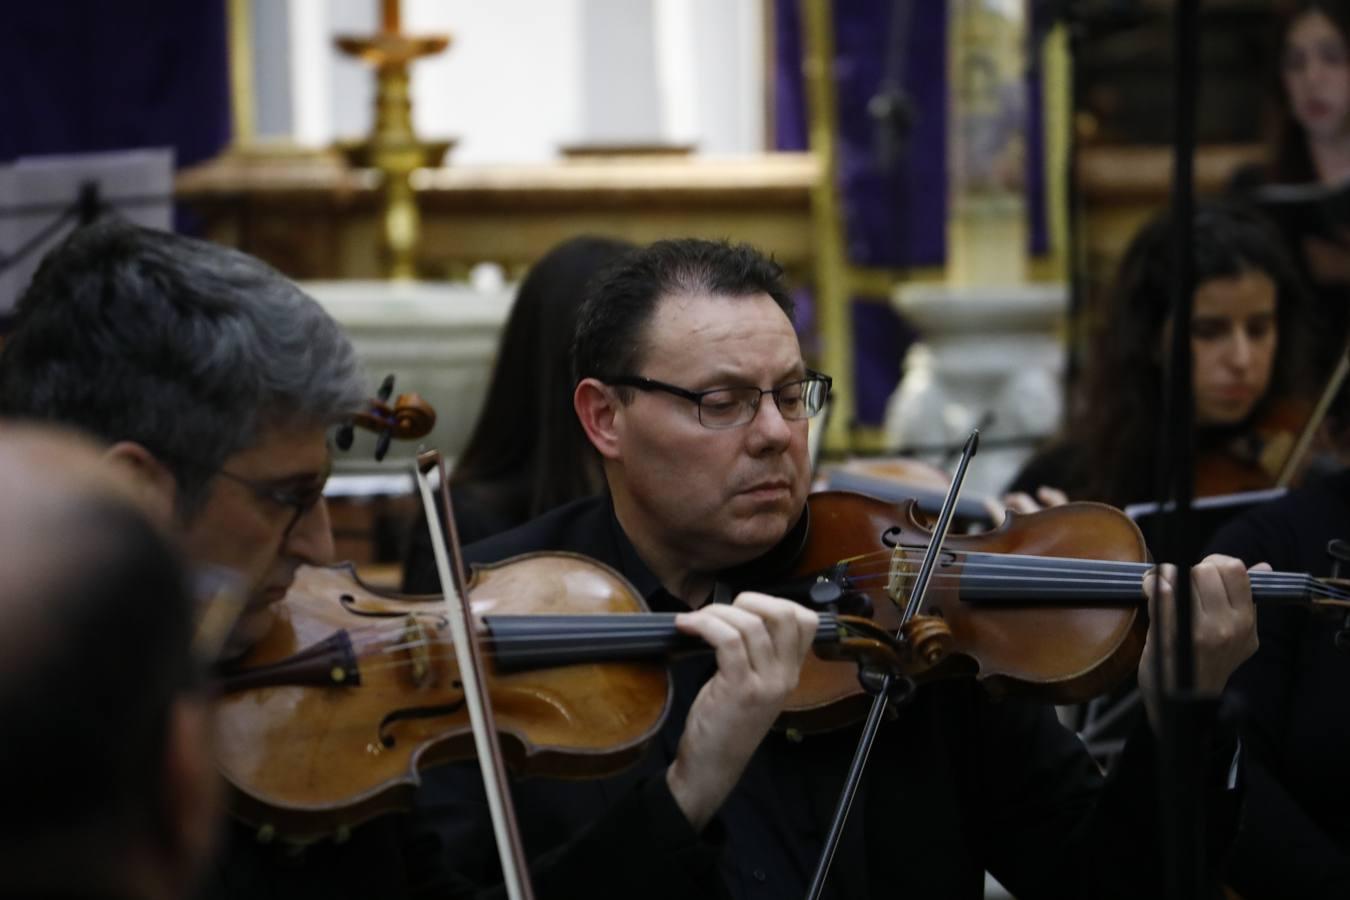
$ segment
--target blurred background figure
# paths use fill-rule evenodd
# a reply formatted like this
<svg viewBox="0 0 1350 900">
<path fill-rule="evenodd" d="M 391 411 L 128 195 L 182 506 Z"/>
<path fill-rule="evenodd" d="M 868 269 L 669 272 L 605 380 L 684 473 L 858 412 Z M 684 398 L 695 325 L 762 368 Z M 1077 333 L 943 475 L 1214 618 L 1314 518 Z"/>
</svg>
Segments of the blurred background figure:
<svg viewBox="0 0 1350 900">
<path fill-rule="evenodd" d="M 0 744 L 0 792 L 7 812 L 0 823 L 0 896 L 48 897 L 173 898 L 190 895 L 211 852 L 220 808 L 202 674 L 191 650 L 194 610 L 183 567 L 164 537 L 96 449 L 66 433 L 4 425 L 0 435 L 0 591 L 0 710 L 9 731 Z"/>
<path fill-rule="evenodd" d="M 1275 100 L 1265 162 L 1241 168 L 1232 179 L 1235 191 L 1254 200 L 1278 222 L 1291 253 L 1314 290 L 1317 339 L 1313 347 L 1314 372 L 1325 378 L 1344 349 L 1350 315 L 1350 206 L 1335 197 L 1350 186 L 1350 4 L 1341 0 L 1301 0 L 1287 4 L 1275 30 L 1278 42 L 1271 54 L 1275 75 L 1271 80 Z"/>
<path fill-rule="evenodd" d="M 1256 215 L 1231 204 L 1209 203 L 1200 205 L 1195 220 L 1194 243 L 1196 282 L 1192 323 L 1193 382 L 1197 448 L 1196 495 L 1203 496 L 1271 487 L 1307 411 L 1301 371 L 1303 293 L 1294 268 L 1269 225 Z M 1145 226 L 1132 241 L 1122 261 L 1084 374 L 1082 394 L 1072 406 L 1069 424 L 1056 442 L 1032 458 L 1009 487 L 1013 509 L 1030 510 L 1030 499 L 1043 487 L 1058 489 L 1060 499 L 1101 501 L 1121 507 L 1156 496 L 1158 431 L 1169 330 L 1168 311 L 1174 279 L 1170 219 L 1165 213 Z"/>
<path fill-rule="evenodd" d="M 558 245 L 534 266 L 520 287 L 500 342 L 483 407 L 462 455 L 455 462 L 450 481 L 458 534 L 464 544 L 504 531 L 564 503 L 596 493 L 603 484 L 598 457 L 580 429 L 573 407 L 570 350 L 576 315 L 591 277 L 633 247 L 624 241 L 581 236 Z M 403 586 L 406 592 L 439 592 L 425 518 L 420 514 L 410 536 Z"/>
</svg>

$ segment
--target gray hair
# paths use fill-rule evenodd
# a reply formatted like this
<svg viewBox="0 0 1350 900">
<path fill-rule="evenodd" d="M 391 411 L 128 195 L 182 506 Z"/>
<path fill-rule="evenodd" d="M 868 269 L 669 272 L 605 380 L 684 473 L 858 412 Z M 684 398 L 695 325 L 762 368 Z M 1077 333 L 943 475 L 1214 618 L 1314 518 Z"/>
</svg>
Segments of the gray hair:
<svg viewBox="0 0 1350 900">
<path fill-rule="evenodd" d="M 77 426 L 108 442 L 136 441 L 156 455 L 177 477 L 181 514 L 193 513 L 205 498 L 207 482 L 229 456 L 256 444 L 266 429 L 280 425 L 325 426 L 343 421 L 363 406 L 367 391 L 353 348 L 338 324 L 308 295 L 267 265 L 247 255 L 207 242 L 111 220 L 78 230 L 47 256 L 18 303 L 15 329 L 0 353 L 0 414 Z"/>
</svg>

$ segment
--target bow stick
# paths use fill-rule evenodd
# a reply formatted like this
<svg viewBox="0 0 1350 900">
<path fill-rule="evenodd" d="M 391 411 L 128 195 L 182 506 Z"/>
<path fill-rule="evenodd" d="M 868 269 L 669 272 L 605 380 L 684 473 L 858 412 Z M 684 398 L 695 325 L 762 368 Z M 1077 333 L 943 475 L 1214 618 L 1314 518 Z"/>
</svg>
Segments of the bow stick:
<svg viewBox="0 0 1350 900">
<path fill-rule="evenodd" d="M 876 696 L 870 710 L 828 833 L 807 896 L 807 900 L 819 900 L 852 803 L 881 723 L 882 716 L 889 704 L 903 702 L 913 695 L 914 683 L 907 679 L 901 682 L 898 695 L 892 698 L 893 689 L 897 687 L 894 675 L 888 673 L 879 680 Z M 969 463 L 977 451 L 979 432 L 973 429 L 963 450 L 918 573 L 914 580 L 896 637 L 897 642 L 904 639 L 905 627 L 920 609 L 953 515 Z"/>
<path fill-rule="evenodd" d="M 468 604 L 463 594 L 464 572 L 450 498 L 448 477 L 440 454 L 434 450 L 419 454 L 413 468 L 426 514 L 436 566 L 442 589 L 460 677 L 468 710 L 501 864 L 507 896 L 512 900 L 534 900 L 525 854 L 519 833 L 494 717 L 483 677 L 482 655 Z M 438 510 L 427 475 L 431 468 L 439 469 L 441 497 L 453 559 L 442 534 Z"/>
</svg>

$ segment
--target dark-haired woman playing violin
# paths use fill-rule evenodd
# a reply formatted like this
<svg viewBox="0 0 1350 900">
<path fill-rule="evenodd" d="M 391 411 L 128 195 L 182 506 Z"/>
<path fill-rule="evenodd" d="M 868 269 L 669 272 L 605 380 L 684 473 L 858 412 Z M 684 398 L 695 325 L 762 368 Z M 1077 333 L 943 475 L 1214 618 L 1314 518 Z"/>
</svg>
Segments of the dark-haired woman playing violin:
<svg viewBox="0 0 1350 900">
<path fill-rule="evenodd" d="M 1197 448 L 1197 495 L 1230 493 L 1273 486 L 1280 465 L 1291 447 L 1303 417 L 1291 412 L 1302 405 L 1300 364 L 1302 288 L 1277 236 L 1265 221 L 1237 206 L 1201 203 L 1193 225 L 1196 284 L 1192 322 L 1193 385 Z M 1150 222 L 1133 239 L 1122 261 L 1103 321 L 1097 330 L 1082 393 L 1074 403 L 1064 437 L 1028 462 L 1008 490 L 1033 497 L 1042 486 L 1058 489 L 1071 500 L 1095 500 L 1117 506 L 1153 499 L 1158 488 L 1155 461 L 1172 286 L 1175 280 L 1170 217 L 1163 215 Z M 1015 496 L 1008 505 L 1025 512 L 1031 501 Z"/>
</svg>

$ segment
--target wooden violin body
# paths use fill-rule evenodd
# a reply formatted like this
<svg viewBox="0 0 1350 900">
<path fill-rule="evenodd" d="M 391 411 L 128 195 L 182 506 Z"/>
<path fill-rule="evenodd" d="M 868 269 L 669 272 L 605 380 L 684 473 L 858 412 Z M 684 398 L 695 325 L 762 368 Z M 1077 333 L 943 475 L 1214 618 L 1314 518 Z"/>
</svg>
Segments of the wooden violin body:
<svg viewBox="0 0 1350 900">
<path fill-rule="evenodd" d="M 999 529 L 974 535 L 948 537 L 918 619 L 938 619 L 950 634 L 941 648 L 942 660 L 917 676 L 918 680 L 971 675 L 995 692 L 1025 693 L 1060 704 L 1082 702 L 1114 686 L 1136 668 L 1147 632 L 1141 594 L 1113 605 L 1051 593 L 1008 604 L 1008 587 L 1024 576 L 999 570 L 1015 557 L 989 562 L 987 555 L 1139 562 L 1148 559 L 1144 539 L 1133 522 L 1113 507 L 1078 502 L 1025 516 L 1011 515 Z M 840 609 L 850 611 L 848 601 L 864 597 L 876 624 L 892 631 L 900 626 L 902 606 L 888 594 L 888 586 L 912 581 L 930 535 L 911 501 L 897 505 L 849 492 L 821 492 L 809 496 L 810 534 L 794 565 L 794 575 L 836 580 L 844 596 Z M 860 688 L 855 667 L 808 657 L 798 686 L 781 723 L 803 731 L 826 730 L 860 718 L 872 697 Z M 896 544 L 916 549 L 904 557 L 898 573 L 891 568 Z M 981 594 L 999 597 L 998 602 L 982 602 Z M 976 573 L 972 553 L 981 558 Z"/>
<path fill-rule="evenodd" d="M 220 768 L 232 790 L 234 814 L 248 823 L 298 841 L 336 832 L 385 812 L 409 808 L 423 768 L 473 756 L 472 735 L 439 597 L 386 596 L 361 585 L 349 567 L 302 568 L 269 636 L 225 674 L 217 710 Z M 544 775 L 590 777 L 617 771 L 631 763 L 662 724 L 670 696 L 669 677 L 661 661 L 600 663 L 508 673 L 489 672 L 491 693 L 504 753 L 516 771 Z M 476 570 L 468 595 L 475 618 L 493 614 L 646 612 L 641 598 L 621 576 L 599 563 L 571 554 L 534 554 Z"/>
<path fill-rule="evenodd" d="M 1202 449 L 1197 455 L 1195 466 L 1194 496 L 1199 497 L 1214 496 L 1268 489 L 1278 484 L 1282 470 L 1294 449 L 1301 430 L 1309 421 L 1311 410 L 1304 404 L 1291 399 L 1272 403 L 1265 415 L 1227 443 Z"/>
</svg>

